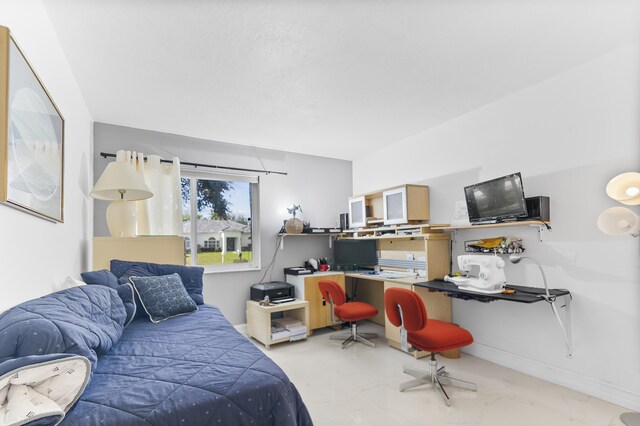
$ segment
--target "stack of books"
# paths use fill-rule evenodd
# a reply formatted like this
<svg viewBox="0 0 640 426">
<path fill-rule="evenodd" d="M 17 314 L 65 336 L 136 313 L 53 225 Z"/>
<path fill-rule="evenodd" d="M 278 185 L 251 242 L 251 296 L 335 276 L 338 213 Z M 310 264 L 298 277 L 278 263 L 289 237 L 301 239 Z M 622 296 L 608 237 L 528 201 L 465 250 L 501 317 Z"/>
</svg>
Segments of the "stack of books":
<svg viewBox="0 0 640 426">
<path fill-rule="evenodd" d="M 292 341 L 307 338 L 307 327 L 299 319 L 288 317 L 282 317 L 284 318 L 273 319 L 271 326 L 271 340 L 275 340 L 287 337 Z"/>
</svg>

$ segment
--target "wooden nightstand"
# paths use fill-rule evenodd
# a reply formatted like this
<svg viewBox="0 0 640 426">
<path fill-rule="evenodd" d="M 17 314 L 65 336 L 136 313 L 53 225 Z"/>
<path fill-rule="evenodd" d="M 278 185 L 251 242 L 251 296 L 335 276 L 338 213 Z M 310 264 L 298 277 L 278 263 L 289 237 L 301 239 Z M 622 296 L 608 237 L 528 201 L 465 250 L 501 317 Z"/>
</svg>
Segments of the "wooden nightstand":
<svg viewBox="0 0 640 426">
<path fill-rule="evenodd" d="M 277 313 L 283 313 L 284 316 L 299 319 L 307 328 L 307 336 L 308 334 L 309 314 L 308 310 L 309 302 L 298 299 L 294 301 L 280 304 L 274 304 L 267 306 L 262 306 L 257 301 L 248 300 L 246 312 L 247 320 L 247 334 L 253 338 L 264 344 L 267 349 L 273 344 L 290 341 L 292 339 L 288 336 L 272 340 L 271 337 L 271 328 L 272 314 Z"/>
</svg>

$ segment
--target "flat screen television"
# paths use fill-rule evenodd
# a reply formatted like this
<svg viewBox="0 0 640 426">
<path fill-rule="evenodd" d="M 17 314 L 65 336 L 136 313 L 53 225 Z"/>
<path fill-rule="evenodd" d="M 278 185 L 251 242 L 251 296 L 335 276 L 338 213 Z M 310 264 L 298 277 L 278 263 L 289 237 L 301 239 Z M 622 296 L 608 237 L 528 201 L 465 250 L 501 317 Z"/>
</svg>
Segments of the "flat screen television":
<svg viewBox="0 0 640 426">
<path fill-rule="evenodd" d="M 336 240 L 334 243 L 334 262 L 336 270 L 342 270 L 351 271 L 366 268 L 372 268 L 378 264 L 376 244 L 375 240 L 346 240 Z"/>
<path fill-rule="evenodd" d="M 464 189 L 469 219 L 472 224 L 485 223 L 493 223 L 509 221 L 513 221 L 527 217 L 527 210 L 522 181 L 520 172 L 467 186 Z"/>
</svg>

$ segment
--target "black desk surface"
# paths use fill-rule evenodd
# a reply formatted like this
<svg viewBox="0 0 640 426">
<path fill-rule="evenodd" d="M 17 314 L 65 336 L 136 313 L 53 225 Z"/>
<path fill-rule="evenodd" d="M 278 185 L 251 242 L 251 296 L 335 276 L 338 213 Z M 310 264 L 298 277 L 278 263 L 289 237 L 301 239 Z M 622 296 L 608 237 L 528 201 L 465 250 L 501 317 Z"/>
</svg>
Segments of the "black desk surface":
<svg viewBox="0 0 640 426">
<path fill-rule="evenodd" d="M 415 286 L 422 287 L 441 292 L 447 292 L 450 296 L 458 298 L 477 300 L 483 302 L 489 302 L 498 300 L 502 300 L 523 303 L 533 303 L 545 300 L 541 295 L 545 295 L 545 289 L 543 288 L 510 285 L 506 285 L 506 288 L 516 290 L 511 294 L 505 294 L 501 293 L 493 294 L 487 294 L 460 289 L 453 283 L 440 280 L 435 281 L 419 282 L 414 284 Z M 570 295 L 569 291 L 565 289 L 550 289 L 549 292 L 552 297 L 556 297 Z"/>
</svg>

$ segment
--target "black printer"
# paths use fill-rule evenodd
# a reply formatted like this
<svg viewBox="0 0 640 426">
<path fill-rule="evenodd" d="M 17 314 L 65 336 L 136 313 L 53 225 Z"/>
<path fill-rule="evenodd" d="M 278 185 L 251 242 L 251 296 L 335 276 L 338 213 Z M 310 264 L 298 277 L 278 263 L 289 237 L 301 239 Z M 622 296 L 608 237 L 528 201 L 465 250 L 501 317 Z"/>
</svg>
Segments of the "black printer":
<svg viewBox="0 0 640 426">
<path fill-rule="evenodd" d="M 261 301 L 268 297 L 271 303 L 282 303 L 295 300 L 295 287 L 289 283 L 277 281 L 271 281 L 273 282 L 258 283 L 251 286 L 250 295 L 251 300 L 257 301 Z"/>
</svg>

